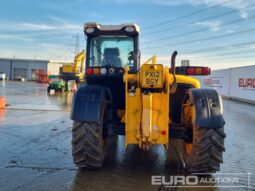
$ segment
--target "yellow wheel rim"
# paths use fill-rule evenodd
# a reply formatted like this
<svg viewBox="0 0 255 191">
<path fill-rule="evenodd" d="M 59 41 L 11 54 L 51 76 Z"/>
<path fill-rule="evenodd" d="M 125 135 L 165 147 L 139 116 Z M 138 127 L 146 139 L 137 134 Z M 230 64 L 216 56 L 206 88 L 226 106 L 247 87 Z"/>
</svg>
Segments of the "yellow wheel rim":
<svg viewBox="0 0 255 191">
<path fill-rule="evenodd" d="M 185 149 L 187 154 L 191 154 L 192 150 L 192 144 L 185 144 Z"/>
<path fill-rule="evenodd" d="M 192 105 L 190 101 L 188 101 L 182 105 L 183 109 L 183 122 L 186 124 L 192 124 L 192 118 L 195 117 L 194 113 L 192 111 Z M 192 143 L 184 143 L 184 149 L 185 151 L 189 156 L 192 152 Z M 194 128 L 194 127 L 195 126 L 191 127 Z"/>
</svg>

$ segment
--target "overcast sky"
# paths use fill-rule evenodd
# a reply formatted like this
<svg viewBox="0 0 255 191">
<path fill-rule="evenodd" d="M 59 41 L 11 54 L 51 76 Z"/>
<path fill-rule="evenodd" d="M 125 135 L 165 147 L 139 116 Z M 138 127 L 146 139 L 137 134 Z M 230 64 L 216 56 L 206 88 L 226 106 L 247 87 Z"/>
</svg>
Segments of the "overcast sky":
<svg viewBox="0 0 255 191">
<path fill-rule="evenodd" d="M 104 24 L 120 24 L 126 22 L 135 22 L 141 27 L 141 45 L 142 59 L 145 60 L 154 54 L 158 55 L 159 63 L 168 64 L 170 60 L 170 55 L 173 50 L 179 51 L 178 62 L 183 59 L 189 59 L 192 65 L 208 65 L 215 69 L 248 65 L 254 65 L 255 51 L 255 0 L 180 0 L 176 1 L 170 0 L 0 0 L 0 57 L 32 58 L 56 60 L 72 60 L 74 55 L 75 34 L 79 34 L 80 40 L 80 49 L 85 48 L 85 39 L 82 31 L 84 22 L 95 21 Z"/>
</svg>

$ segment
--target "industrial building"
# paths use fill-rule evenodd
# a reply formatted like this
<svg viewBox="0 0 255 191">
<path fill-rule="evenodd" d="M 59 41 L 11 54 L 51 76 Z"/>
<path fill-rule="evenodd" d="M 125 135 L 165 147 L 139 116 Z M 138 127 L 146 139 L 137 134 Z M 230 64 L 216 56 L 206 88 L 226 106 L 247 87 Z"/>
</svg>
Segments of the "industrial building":
<svg viewBox="0 0 255 191">
<path fill-rule="evenodd" d="M 64 64 L 71 64 L 71 62 L 51 62 L 48 60 L 42 60 L 26 59 L 6 58 L 0 58 L 0 73 L 4 73 L 6 74 L 6 78 L 12 80 L 17 80 L 23 78 L 27 79 L 28 80 L 36 80 L 37 78 L 36 73 L 39 69 L 41 73 L 49 74 L 58 75 L 60 67 Z"/>
</svg>

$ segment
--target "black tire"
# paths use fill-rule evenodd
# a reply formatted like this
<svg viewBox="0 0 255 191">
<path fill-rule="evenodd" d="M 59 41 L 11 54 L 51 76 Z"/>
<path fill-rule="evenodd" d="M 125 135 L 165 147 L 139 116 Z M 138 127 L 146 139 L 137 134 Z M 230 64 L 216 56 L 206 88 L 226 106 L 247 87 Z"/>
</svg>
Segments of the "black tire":
<svg viewBox="0 0 255 191">
<path fill-rule="evenodd" d="M 190 132 L 192 136 L 188 139 L 183 141 L 183 157 L 186 164 L 186 168 L 188 172 L 197 173 L 212 173 L 220 170 L 220 165 L 223 161 L 223 152 L 225 151 L 224 142 L 226 135 L 224 131 L 224 127 L 219 128 L 215 129 L 215 128 L 200 127 L 197 125 L 192 123 L 195 121 L 195 116 L 191 116 L 196 112 L 195 106 L 190 100 L 189 96 L 186 96 L 183 103 L 182 116 L 182 121 L 184 124 L 193 124 L 190 128 L 192 128 Z"/>
<path fill-rule="evenodd" d="M 72 150 L 73 160 L 76 165 L 80 168 L 89 168 L 87 169 L 96 168 L 101 168 L 103 164 L 104 158 L 104 143 L 102 135 L 103 135 L 103 129 L 102 125 L 96 123 L 80 122 L 74 121 L 72 131 Z"/>
<path fill-rule="evenodd" d="M 186 147 L 185 148 L 186 143 L 184 143 L 184 150 L 183 155 L 186 166 L 188 172 L 197 173 L 206 173 L 204 172 L 212 173 L 220 170 L 220 165 L 223 161 L 223 153 L 225 150 L 224 144 L 224 140 L 226 136 L 224 130 L 224 128 L 215 129 L 211 129 L 203 127 L 195 127 L 194 129 L 193 127 L 193 132 L 192 151 L 188 154 Z"/>
</svg>

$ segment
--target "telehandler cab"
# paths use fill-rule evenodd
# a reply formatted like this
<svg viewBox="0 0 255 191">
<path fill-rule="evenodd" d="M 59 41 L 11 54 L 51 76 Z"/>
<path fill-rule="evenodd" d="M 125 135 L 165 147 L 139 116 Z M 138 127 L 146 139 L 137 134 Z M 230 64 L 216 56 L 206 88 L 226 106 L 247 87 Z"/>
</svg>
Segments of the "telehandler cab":
<svg viewBox="0 0 255 191">
<path fill-rule="evenodd" d="M 139 27 L 135 24 L 109 25 L 103 25 L 95 23 L 87 23 L 84 27 L 84 31 L 87 37 L 86 58 L 86 84 L 79 87 L 73 98 L 71 117 L 73 121 L 72 136 L 72 152 L 74 163 L 80 168 L 101 168 L 104 162 L 105 144 L 108 135 L 125 135 L 125 146 L 136 144 L 142 149 L 149 149 L 156 144 L 161 144 L 167 149 L 171 139 L 177 138 L 183 140 L 183 155 L 187 170 L 191 172 L 214 172 L 219 170 L 224 150 L 224 123 L 221 96 L 213 89 L 201 89 L 199 80 L 188 76 L 203 75 L 209 75 L 211 70 L 207 67 L 175 66 L 176 50 L 172 55 L 170 68 L 157 63 L 155 55 L 140 67 L 139 34 Z"/>
</svg>

